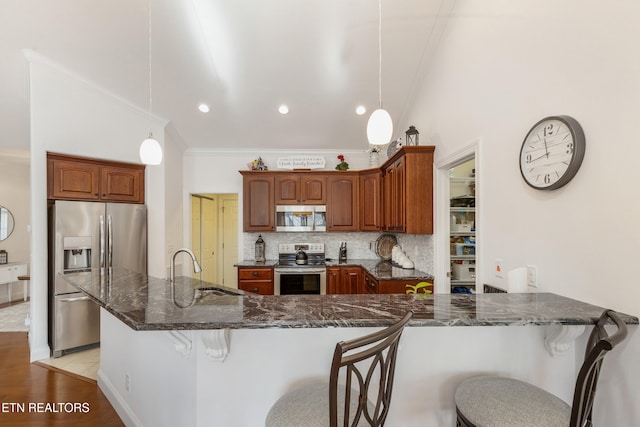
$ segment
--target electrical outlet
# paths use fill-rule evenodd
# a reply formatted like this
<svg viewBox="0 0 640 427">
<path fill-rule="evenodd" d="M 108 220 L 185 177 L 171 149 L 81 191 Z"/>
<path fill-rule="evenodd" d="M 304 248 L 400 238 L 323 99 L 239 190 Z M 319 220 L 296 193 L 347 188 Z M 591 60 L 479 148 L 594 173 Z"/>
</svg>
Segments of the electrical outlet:
<svg viewBox="0 0 640 427">
<path fill-rule="evenodd" d="M 504 271 L 503 266 L 503 260 L 501 259 L 496 259 L 495 266 L 495 276 L 499 278 L 503 278 Z"/>
<path fill-rule="evenodd" d="M 128 373 L 125 373 L 125 390 L 128 392 L 130 392 L 130 377 Z"/>
<path fill-rule="evenodd" d="M 527 285 L 531 287 L 537 287 L 537 267 L 532 265 L 527 265 Z"/>
<path fill-rule="evenodd" d="M 25 326 L 30 326 L 31 324 L 31 319 L 29 315 L 27 315 L 24 321 Z"/>
</svg>

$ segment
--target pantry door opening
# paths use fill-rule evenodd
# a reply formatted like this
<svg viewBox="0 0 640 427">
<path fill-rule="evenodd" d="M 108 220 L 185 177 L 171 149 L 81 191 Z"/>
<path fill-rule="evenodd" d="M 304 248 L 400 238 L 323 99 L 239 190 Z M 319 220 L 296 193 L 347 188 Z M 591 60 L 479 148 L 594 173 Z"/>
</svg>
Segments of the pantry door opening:
<svg viewBox="0 0 640 427">
<path fill-rule="evenodd" d="M 481 259 L 482 249 L 481 187 L 481 171 L 479 159 L 481 141 L 478 139 L 463 149 L 436 163 L 436 181 L 437 185 L 436 196 L 436 233 L 435 270 L 436 274 L 435 293 L 482 293 L 482 266 Z"/>
</svg>

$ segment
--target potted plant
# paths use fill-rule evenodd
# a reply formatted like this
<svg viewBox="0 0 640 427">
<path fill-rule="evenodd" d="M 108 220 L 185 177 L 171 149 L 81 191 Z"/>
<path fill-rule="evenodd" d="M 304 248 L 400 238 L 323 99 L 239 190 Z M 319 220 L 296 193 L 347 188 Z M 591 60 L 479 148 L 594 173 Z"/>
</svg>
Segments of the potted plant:
<svg viewBox="0 0 640 427">
<path fill-rule="evenodd" d="M 344 155 L 340 154 L 337 157 L 340 162 L 336 165 L 335 169 L 338 170 L 347 170 L 349 169 L 349 165 L 345 160 Z"/>
<path fill-rule="evenodd" d="M 416 285 L 405 284 L 406 294 L 416 294 L 420 297 L 427 295 L 432 294 L 432 290 L 426 288 L 434 285 L 430 283 L 425 281 L 417 283 Z"/>
</svg>

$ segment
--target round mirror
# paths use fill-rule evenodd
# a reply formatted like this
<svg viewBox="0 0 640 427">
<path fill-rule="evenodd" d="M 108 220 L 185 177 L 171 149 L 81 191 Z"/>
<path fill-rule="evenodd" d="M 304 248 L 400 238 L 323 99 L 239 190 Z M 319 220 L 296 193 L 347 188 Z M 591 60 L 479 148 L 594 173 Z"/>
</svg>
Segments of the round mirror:
<svg viewBox="0 0 640 427">
<path fill-rule="evenodd" d="M 0 241 L 7 239 L 11 234 L 14 228 L 14 220 L 13 216 L 10 211 L 6 208 L 0 205 Z"/>
</svg>

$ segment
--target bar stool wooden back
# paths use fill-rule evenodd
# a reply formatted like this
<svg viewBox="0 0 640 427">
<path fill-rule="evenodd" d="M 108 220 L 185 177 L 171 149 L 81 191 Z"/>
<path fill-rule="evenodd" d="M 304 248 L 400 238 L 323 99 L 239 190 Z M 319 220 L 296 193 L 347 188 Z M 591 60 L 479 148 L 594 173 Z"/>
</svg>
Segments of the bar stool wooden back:
<svg viewBox="0 0 640 427">
<path fill-rule="evenodd" d="M 473 427 L 477 426 L 490 427 L 504 426 L 515 427 L 549 427 L 553 426 L 586 427 L 592 426 L 591 420 L 596 388 L 601 368 L 605 355 L 617 345 L 624 340 L 627 334 L 627 328 L 616 312 L 607 309 L 599 318 L 591 333 L 586 346 L 585 358 L 577 377 L 575 386 L 572 407 L 547 391 L 522 381 L 505 377 L 483 376 L 466 379 L 456 388 L 455 397 L 458 427 Z M 604 327 L 610 320 L 616 325 L 617 331 L 610 337 Z"/>
<path fill-rule="evenodd" d="M 399 322 L 379 331 L 356 339 L 338 342 L 335 349 L 328 382 L 310 384 L 286 393 L 271 408 L 266 419 L 265 427 L 360 427 L 364 426 L 383 427 L 390 407 L 398 346 L 398 342 L 404 329 L 414 313 L 408 312 Z"/>
</svg>

